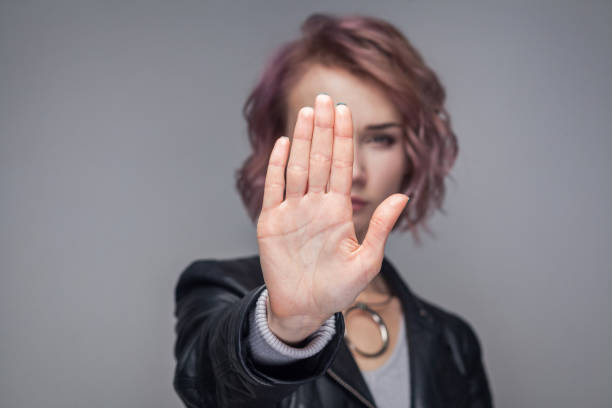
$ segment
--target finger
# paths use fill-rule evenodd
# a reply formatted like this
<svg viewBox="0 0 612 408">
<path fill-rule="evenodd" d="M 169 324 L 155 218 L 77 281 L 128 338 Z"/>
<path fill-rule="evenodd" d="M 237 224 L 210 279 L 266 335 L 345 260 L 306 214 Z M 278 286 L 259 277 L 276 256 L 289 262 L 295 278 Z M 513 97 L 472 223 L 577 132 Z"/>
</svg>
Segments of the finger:
<svg viewBox="0 0 612 408">
<path fill-rule="evenodd" d="M 270 156 L 264 187 L 264 195 L 263 199 L 262 210 L 279 205 L 283 200 L 284 189 L 285 185 L 284 176 L 284 171 L 287 159 L 289 148 L 289 139 L 285 136 L 281 136 L 276 141 Z"/>
<path fill-rule="evenodd" d="M 314 127 L 309 165 L 308 192 L 324 192 L 329 179 L 332 152 L 333 136 L 334 112 L 332 99 L 328 95 L 320 94 L 316 97 L 314 111 Z"/>
<path fill-rule="evenodd" d="M 288 162 L 287 169 L 286 197 L 299 197 L 305 194 L 308 180 L 309 160 L 313 128 L 314 110 L 310 107 L 302 107 L 299 112 L 291 145 L 291 150 Z"/>
<path fill-rule="evenodd" d="M 409 199 L 406 195 L 398 193 L 387 197 L 376 209 L 371 217 L 367 233 L 362 244 L 363 249 L 372 259 L 383 258 L 385 244 L 393 226 L 399 217 Z"/>
<path fill-rule="evenodd" d="M 335 107 L 335 118 L 332 160 L 329 189 L 331 191 L 350 196 L 351 191 L 354 155 L 353 151 L 354 147 L 353 142 L 353 126 L 351 113 L 349 108 L 346 105 L 342 104 Z"/>
</svg>

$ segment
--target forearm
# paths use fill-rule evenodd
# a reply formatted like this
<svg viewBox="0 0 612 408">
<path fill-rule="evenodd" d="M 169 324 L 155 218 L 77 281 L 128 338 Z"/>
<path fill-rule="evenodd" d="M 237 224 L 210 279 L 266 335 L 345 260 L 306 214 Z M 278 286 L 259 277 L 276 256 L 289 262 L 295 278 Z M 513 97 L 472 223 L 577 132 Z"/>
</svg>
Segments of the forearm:
<svg viewBox="0 0 612 408">
<path fill-rule="evenodd" d="M 255 362 L 248 352 L 249 312 L 254 309 L 256 301 L 265 287 L 260 286 L 240 296 L 217 284 L 215 276 L 221 276 L 222 270 L 198 272 L 198 276 L 188 273 L 177 291 L 177 337 L 175 352 L 177 363 L 174 381 L 176 391 L 188 407 L 234 407 L 272 404 L 279 401 L 302 384 L 323 374 L 332 362 L 341 341 L 344 330 L 344 322 L 341 315 L 336 316 L 334 335 L 321 351 L 314 356 L 279 367 Z"/>
</svg>

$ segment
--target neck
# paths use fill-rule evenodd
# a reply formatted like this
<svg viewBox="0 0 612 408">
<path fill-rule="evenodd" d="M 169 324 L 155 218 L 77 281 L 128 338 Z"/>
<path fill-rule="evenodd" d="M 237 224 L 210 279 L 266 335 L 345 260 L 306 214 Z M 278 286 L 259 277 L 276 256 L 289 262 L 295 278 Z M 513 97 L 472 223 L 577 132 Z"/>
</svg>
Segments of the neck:
<svg viewBox="0 0 612 408">
<path fill-rule="evenodd" d="M 380 273 L 379 273 L 357 297 L 356 301 L 369 302 L 374 302 L 386 299 L 389 295 L 390 291 L 389 287 Z"/>
<path fill-rule="evenodd" d="M 356 301 L 368 302 L 366 301 L 375 301 L 388 297 L 391 291 L 384 279 L 380 271 L 376 276 L 368 285 L 358 296 Z M 356 233 L 359 243 L 362 243 L 366 233 L 366 231 L 362 230 L 357 230 Z"/>
</svg>

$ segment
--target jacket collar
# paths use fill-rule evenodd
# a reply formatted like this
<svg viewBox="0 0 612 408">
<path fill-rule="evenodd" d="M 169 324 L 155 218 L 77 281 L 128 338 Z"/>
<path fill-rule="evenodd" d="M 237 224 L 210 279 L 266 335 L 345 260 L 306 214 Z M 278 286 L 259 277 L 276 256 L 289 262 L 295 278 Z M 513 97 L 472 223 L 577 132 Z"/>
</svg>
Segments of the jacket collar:
<svg viewBox="0 0 612 408">
<path fill-rule="evenodd" d="M 415 406 L 415 391 L 418 379 L 415 373 L 420 370 L 418 353 L 419 335 L 423 330 L 433 329 L 433 321 L 419 300 L 415 297 L 394 267 L 385 256 L 383 260 L 380 273 L 394 293 L 400 299 L 404 316 L 406 331 L 406 339 L 409 345 L 409 359 L 411 406 Z M 345 341 L 343 341 L 340 345 L 335 359 L 330 368 L 340 378 L 374 406 L 374 399 Z"/>
</svg>

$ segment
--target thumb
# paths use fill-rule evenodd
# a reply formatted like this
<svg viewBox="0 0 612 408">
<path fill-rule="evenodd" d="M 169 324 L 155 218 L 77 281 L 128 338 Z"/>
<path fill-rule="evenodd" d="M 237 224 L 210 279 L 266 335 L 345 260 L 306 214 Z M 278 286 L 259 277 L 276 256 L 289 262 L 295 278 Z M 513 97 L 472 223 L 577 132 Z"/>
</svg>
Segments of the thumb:
<svg viewBox="0 0 612 408">
<path fill-rule="evenodd" d="M 371 256 L 377 258 L 382 256 L 387 239 L 393 227 L 410 198 L 403 194 L 398 193 L 387 197 L 376 209 L 372 215 L 366 235 L 362 244 L 363 249 Z"/>
</svg>

